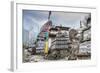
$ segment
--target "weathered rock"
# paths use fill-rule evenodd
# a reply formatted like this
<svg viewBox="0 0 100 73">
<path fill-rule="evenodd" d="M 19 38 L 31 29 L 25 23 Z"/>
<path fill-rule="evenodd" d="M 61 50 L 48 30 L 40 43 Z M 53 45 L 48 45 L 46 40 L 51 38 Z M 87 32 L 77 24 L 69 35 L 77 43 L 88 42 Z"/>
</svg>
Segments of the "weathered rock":
<svg viewBox="0 0 100 73">
<path fill-rule="evenodd" d="M 60 51 L 56 50 L 51 50 L 50 54 L 48 54 L 47 59 L 52 60 L 56 60 L 60 59 Z"/>
<path fill-rule="evenodd" d="M 74 55 L 71 54 L 68 58 L 68 60 L 76 60 L 78 58 L 76 57 L 78 56 Z"/>
<path fill-rule="evenodd" d="M 77 59 L 77 55 L 79 52 L 79 42 L 80 42 L 77 36 L 78 33 L 77 30 L 73 29 L 71 31 L 70 29 L 69 36 L 71 42 L 70 47 L 71 47 L 70 52 L 70 56 L 69 54 L 68 60 L 76 60 Z"/>
<path fill-rule="evenodd" d="M 23 58 L 24 63 L 25 62 L 29 62 L 30 60 L 31 53 L 27 50 L 29 49 L 24 49 Z"/>
<path fill-rule="evenodd" d="M 69 56 L 70 54 L 70 52 L 66 50 L 59 50 L 53 49 L 55 50 L 50 50 L 52 51 L 48 54 L 47 59 L 51 60 L 55 60 L 64 59 L 64 58 Z"/>
<path fill-rule="evenodd" d="M 73 41 L 73 39 L 76 39 L 76 35 L 78 34 L 78 31 L 74 29 L 71 29 L 69 32 L 69 37 L 70 41 Z"/>
<path fill-rule="evenodd" d="M 30 59 L 30 62 L 35 62 L 42 61 L 43 60 L 43 56 L 39 55 L 32 55 Z"/>
</svg>

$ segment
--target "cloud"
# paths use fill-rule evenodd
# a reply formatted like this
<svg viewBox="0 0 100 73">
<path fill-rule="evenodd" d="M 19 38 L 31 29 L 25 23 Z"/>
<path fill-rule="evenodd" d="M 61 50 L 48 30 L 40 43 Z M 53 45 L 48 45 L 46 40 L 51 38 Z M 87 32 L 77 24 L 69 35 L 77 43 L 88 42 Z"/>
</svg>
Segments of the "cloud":
<svg viewBox="0 0 100 73">
<path fill-rule="evenodd" d="M 40 31 L 40 27 L 41 28 L 43 24 L 47 22 L 47 19 L 44 18 L 44 19 L 39 20 L 32 16 L 28 15 L 29 16 L 25 16 L 24 20 L 24 24 L 22 25 L 24 25 L 24 29 L 27 30 L 28 30 L 29 34 L 29 37 L 30 41 L 33 37 L 35 40 L 37 36 Z"/>
<path fill-rule="evenodd" d="M 49 12 L 47 11 L 40 11 L 36 10 L 38 11 L 32 10 L 23 10 L 23 28 L 29 32 L 29 37 L 32 38 L 36 38 L 39 32 L 40 32 L 40 27 L 41 29 L 42 25 L 48 21 L 48 16 Z M 53 23 L 53 25 L 60 25 L 73 28 L 79 28 L 80 20 L 82 20 L 86 15 L 87 17 L 88 13 L 81 13 L 67 12 L 59 12 L 53 11 L 51 14 L 50 20 L 51 19 Z"/>
<path fill-rule="evenodd" d="M 58 25 L 62 24 L 62 26 L 71 27 L 73 27 L 74 25 L 75 28 L 79 26 L 80 22 L 80 20 L 83 20 L 86 15 L 87 17 L 88 13 L 81 13 L 67 12 L 52 12 L 51 17 L 52 20 L 54 25 Z"/>
</svg>

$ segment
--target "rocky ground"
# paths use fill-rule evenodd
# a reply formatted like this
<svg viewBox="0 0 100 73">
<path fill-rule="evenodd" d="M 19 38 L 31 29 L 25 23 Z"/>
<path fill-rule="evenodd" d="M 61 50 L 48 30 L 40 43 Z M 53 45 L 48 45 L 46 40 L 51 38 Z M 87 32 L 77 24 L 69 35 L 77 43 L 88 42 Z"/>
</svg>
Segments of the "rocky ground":
<svg viewBox="0 0 100 73">
<path fill-rule="evenodd" d="M 62 61 L 75 60 L 83 60 L 87 59 L 85 60 L 90 59 L 90 56 L 88 56 L 83 54 L 83 55 L 79 55 L 78 56 L 80 57 L 73 56 L 75 55 L 70 55 L 70 53 L 67 53 L 69 52 L 64 50 L 58 51 L 56 50 L 55 52 L 53 49 L 52 53 L 49 54 L 45 56 L 45 55 L 38 54 L 36 55 L 31 55 L 31 53 L 26 50 L 25 51 L 24 60 L 23 61 L 24 63 L 28 62 L 32 63 L 30 62 L 40 62 L 53 61 L 58 61 L 62 60 L 60 61 L 64 60 Z M 84 56 L 85 57 L 81 57 L 83 56 L 84 55 Z"/>
</svg>

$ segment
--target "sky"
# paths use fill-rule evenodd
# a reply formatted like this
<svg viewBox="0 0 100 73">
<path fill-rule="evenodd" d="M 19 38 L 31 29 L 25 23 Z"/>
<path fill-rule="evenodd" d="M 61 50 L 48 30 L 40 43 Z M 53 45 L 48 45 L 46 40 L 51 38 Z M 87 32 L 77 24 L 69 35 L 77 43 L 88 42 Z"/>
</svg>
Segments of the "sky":
<svg viewBox="0 0 100 73">
<path fill-rule="evenodd" d="M 30 40 L 35 40 L 37 36 L 40 31 L 40 27 L 41 28 L 43 24 L 45 24 L 48 20 L 49 11 L 45 11 L 33 10 L 23 10 L 23 15 L 22 13 L 23 17 L 23 20 L 22 18 L 23 22 L 23 40 L 24 42 Z M 53 24 L 54 25 L 58 26 L 61 25 L 67 27 L 75 28 L 76 29 L 80 27 L 80 20 L 82 20 L 86 17 L 84 16 L 88 16 L 90 14 L 88 13 L 83 13 L 69 12 L 65 12 L 55 11 L 51 11 L 50 21 L 51 20 Z"/>
</svg>

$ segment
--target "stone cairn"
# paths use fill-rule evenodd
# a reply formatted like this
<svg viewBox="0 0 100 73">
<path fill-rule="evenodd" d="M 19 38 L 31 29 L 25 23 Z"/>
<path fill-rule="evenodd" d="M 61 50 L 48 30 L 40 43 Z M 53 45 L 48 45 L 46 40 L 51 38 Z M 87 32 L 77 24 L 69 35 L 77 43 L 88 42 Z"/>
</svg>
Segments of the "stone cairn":
<svg viewBox="0 0 100 73">
<path fill-rule="evenodd" d="M 77 59 L 77 55 L 79 52 L 79 40 L 77 36 L 78 32 L 77 30 L 73 29 L 72 28 L 69 32 L 69 37 L 71 44 L 69 45 L 70 47 L 70 54 L 68 58 L 68 60 L 76 60 Z"/>
<path fill-rule="evenodd" d="M 69 55 L 69 50 L 68 46 L 69 42 L 69 37 L 67 33 L 65 32 L 66 33 L 58 32 L 55 38 L 56 39 L 52 41 L 52 44 L 50 48 L 49 53 L 47 57 L 49 60 L 56 60 L 63 59 Z"/>
</svg>

